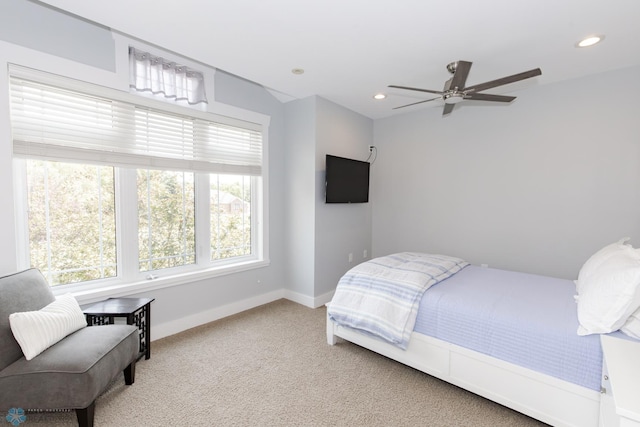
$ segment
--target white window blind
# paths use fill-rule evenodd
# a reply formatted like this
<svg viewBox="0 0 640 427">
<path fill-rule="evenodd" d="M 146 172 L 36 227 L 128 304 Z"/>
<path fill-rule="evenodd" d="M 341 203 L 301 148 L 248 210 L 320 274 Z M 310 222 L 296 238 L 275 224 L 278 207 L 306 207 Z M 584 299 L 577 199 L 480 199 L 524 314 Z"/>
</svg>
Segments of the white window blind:
<svg viewBox="0 0 640 427">
<path fill-rule="evenodd" d="M 177 107 L 166 110 L 161 107 L 156 108 L 130 100 L 136 95 L 114 93 L 114 97 L 104 96 L 105 88 L 93 91 L 88 83 L 83 91 L 72 90 L 12 75 L 11 80 L 11 122 L 13 138 L 14 155 L 24 157 L 57 160 L 72 160 L 120 166 L 198 171 L 229 174 L 260 175 L 262 164 L 262 134 L 259 125 L 249 124 L 246 128 L 210 120 L 196 115 L 176 113 Z"/>
</svg>

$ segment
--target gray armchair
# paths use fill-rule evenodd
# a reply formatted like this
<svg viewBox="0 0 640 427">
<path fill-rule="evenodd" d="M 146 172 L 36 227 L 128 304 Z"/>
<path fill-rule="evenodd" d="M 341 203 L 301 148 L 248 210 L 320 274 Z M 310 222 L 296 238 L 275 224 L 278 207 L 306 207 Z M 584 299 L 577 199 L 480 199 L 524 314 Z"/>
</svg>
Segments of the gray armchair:
<svg viewBox="0 0 640 427">
<path fill-rule="evenodd" d="M 24 357 L 20 346 L 13 336 L 9 321 L 10 313 L 40 310 L 55 300 L 49 285 L 38 270 L 31 269 L 0 278 L 0 412 L 5 412 L 12 408 L 51 410 L 60 409 L 75 409 L 79 425 L 83 427 L 93 426 L 95 400 L 120 372 L 124 372 L 126 385 L 134 384 L 135 366 L 139 348 L 138 329 L 133 325 L 112 325 L 85 327 L 71 334 L 28 361 Z"/>
</svg>

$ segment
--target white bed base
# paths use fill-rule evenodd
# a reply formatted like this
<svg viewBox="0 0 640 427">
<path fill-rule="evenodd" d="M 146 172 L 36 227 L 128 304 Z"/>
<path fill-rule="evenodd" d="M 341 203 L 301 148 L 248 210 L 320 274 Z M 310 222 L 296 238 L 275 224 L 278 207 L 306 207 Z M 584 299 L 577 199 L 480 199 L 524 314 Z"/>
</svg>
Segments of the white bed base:
<svg viewBox="0 0 640 427">
<path fill-rule="evenodd" d="M 610 390 L 607 381 L 603 380 L 603 392 L 601 393 L 482 354 L 465 348 L 414 332 L 406 351 L 376 338 L 336 324 L 327 316 L 327 341 L 332 346 L 341 338 L 462 388 L 524 414 L 556 427 L 619 427 L 619 423 L 612 397 L 604 392 L 605 388 Z"/>
</svg>

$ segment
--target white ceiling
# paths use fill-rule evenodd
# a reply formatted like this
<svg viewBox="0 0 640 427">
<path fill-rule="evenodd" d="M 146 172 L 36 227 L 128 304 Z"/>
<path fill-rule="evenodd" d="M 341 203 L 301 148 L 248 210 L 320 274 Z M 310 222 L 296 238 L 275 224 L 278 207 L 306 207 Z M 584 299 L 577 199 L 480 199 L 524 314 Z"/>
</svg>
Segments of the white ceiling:
<svg viewBox="0 0 640 427">
<path fill-rule="evenodd" d="M 464 60 L 474 62 L 466 85 L 476 84 L 539 67 L 543 76 L 485 92 L 518 94 L 521 89 L 640 64 L 640 1 L 632 0 L 267 0 L 41 0 L 50 5 L 260 84 L 276 93 L 282 101 L 318 95 L 374 119 L 425 108 L 425 114 L 440 115 L 442 110 L 429 108 L 433 103 L 396 110 L 392 108 L 433 96 L 387 88 L 391 84 L 441 90 L 449 75 L 445 67 L 451 61 Z M 594 34 L 605 34 L 605 41 L 591 48 L 579 49 L 574 46 L 581 38 Z M 387 99 L 377 102 L 372 96 L 379 92 L 388 93 Z M 305 74 L 293 75 L 292 68 L 304 68 Z M 522 95 L 516 102 L 527 102 Z"/>
</svg>

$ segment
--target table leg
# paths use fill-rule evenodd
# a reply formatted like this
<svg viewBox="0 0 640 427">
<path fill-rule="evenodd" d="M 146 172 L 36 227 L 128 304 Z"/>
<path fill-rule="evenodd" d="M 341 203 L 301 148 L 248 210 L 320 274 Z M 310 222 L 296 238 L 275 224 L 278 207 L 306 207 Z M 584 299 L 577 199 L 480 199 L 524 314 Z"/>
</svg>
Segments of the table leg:
<svg viewBox="0 0 640 427">
<path fill-rule="evenodd" d="M 150 358 L 150 341 L 151 343 L 150 336 L 150 327 L 151 323 L 150 316 L 150 303 L 146 305 L 145 310 L 146 308 L 145 317 L 145 329 L 146 349 L 145 360 L 151 359 Z"/>
</svg>

